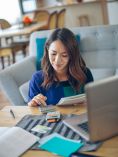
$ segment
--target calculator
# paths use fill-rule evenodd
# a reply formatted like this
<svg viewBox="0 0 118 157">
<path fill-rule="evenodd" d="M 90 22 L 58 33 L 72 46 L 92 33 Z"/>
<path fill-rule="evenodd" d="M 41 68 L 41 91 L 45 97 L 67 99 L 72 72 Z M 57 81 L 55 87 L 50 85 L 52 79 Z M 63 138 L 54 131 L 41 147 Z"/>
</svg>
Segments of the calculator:
<svg viewBox="0 0 118 157">
<path fill-rule="evenodd" d="M 54 111 L 56 112 L 48 112 L 46 116 L 46 121 L 51 122 L 56 122 L 60 120 L 60 112 L 58 111 Z"/>
<path fill-rule="evenodd" d="M 40 106 L 39 109 L 41 113 L 45 114 L 49 112 L 53 112 L 56 111 L 56 107 L 52 105 L 48 105 L 50 106 Z"/>
</svg>

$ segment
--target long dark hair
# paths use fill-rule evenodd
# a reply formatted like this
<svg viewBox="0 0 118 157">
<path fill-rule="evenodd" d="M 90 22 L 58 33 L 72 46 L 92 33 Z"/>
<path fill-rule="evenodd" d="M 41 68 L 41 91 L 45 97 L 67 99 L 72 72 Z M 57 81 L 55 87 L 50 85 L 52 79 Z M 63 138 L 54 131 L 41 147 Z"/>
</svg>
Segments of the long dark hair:
<svg viewBox="0 0 118 157">
<path fill-rule="evenodd" d="M 85 63 L 80 54 L 78 41 L 77 40 L 74 34 L 70 30 L 66 28 L 61 28 L 63 29 L 58 29 L 54 30 L 54 31 L 50 36 L 46 42 L 44 50 L 44 55 L 42 59 L 42 67 L 44 74 L 44 81 L 42 85 L 47 88 L 48 87 L 53 83 L 56 77 L 55 74 L 54 70 L 51 64 L 50 63 L 49 59 L 48 50 L 52 42 L 59 40 L 63 43 L 67 50 L 67 52 L 69 55 L 69 61 L 67 73 L 68 78 L 69 82 L 73 88 L 77 91 L 79 91 L 80 86 L 85 83 L 86 77 L 86 76 L 84 72 L 86 68 L 86 67 Z"/>
</svg>

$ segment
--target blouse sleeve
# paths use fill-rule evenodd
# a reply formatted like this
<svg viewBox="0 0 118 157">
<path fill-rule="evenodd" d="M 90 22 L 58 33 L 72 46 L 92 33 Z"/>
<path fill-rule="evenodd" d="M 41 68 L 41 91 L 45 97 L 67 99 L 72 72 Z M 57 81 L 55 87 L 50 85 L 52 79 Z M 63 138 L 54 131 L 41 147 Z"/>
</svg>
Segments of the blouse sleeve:
<svg viewBox="0 0 118 157">
<path fill-rule="evenodd" d="M 42 92 L 41 91 L 42 78 L 41 74 L 39 72 L 35 72 L 37 73 L 34 73 L 30 81 L 29 86 L 28 99 L 29 102 L 32 98 Z"/>
</svg>

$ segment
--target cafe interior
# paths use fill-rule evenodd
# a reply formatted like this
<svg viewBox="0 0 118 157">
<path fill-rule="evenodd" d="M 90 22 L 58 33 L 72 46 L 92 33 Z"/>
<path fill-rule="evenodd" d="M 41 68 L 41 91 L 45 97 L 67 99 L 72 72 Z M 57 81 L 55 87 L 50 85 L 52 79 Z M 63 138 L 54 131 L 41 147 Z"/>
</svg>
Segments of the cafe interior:
<svg viewBox="0 0 118 157">
<path fill-rule="evenodd" d="M 30 36 L 34 31 L 47 30 L 49 30 L 57 28 L 68 27 L 68 28 L 73 27 L 92 26 L 97 25 L 112 24 L 117 23 L 117 20 L 112 16 L 116 15 L 117 8 L 114 9 L 113 3 L 109 1 L 103 0 L 104 1 L 98 0 L 12 0 L 12 5 L 10 1 L 5 0 L 0 2 L 0 58 L 0 68 L 1 70 L 20 60 L 29 55 L 28 48 Z M 95 16 L 92 15 L 92 12 L 94 12 Z M 8 6 L 13 5 L 10 7 Z"/>
<path fill-rule="evenodd" d="M 28 106 L 28 97 L 29 81 L 35 71 L 40 70 L 37 66 L 39 59 L 41 59 L 45 42 L 50 32 L 57 28 L 61 28 L 65 27 L 71 29 L 77 38 L 79 34 L 79 40 L 77 40 L 80 44 L 80 49 L 85 60 L 92 73 L 95 81 L 118 74 L 118 37 L 118 0 L 10 0 L 1 0 L 0 3 L 0 127 L 16 126 L 17 123 L 22 129 L 22 125 L 19 123 L 22 117 L 24 119 L 23 124 L 26 130 L 26 125 L 29 132 L 33 132 L 30 125 L 38 124 L 37 121 L 41 120 L 41 125 L 47 125 L 48 121 L 43 122 L 38 116 L 43 113 L 40 108 Z M 116 137 L 109 139 L 102 143 L 95 145 L 93 143 L 87 143 L 87 151 L 84 152 L 84 156 L 79 152 L 68 157 L 82 157 L 93 156 L 118 157 L 118 137 L 116 132 Z M 57 123 L 57 124 L 61 122 L 61 118 L 76 114 L 80 115 L 87 111 L 86 99 L 84 104 L 72 104 L 69 106 L 56 106 L 59 110 L 62 116 Z M 21 156 L 26 157 L 38 156 L 47 157 L 47 156 L 52 157 L 58 156 L 54 152 L 50 153 L 48 151 L 36 150 L 28 147 L 26 152 Z M 63 131 L 65 126 L 56 127 L 55 122 L 48 125 L 55 128 L 54 132 L 58 130 L 58 129 L 68 135 L 76 138 L 76 134 L 70 128 L 70 135 L 67 131 Z M 113 124 L 115 127 L 114 131 L 118 132 L 118 126 L 114 125 L 118 121 L 118 116 L 115 114 L 112 118 L 116 119 Z M 98 102 L 102 102 L 103 98 L 102 94 L 98 91 L 102 98 L 98 98 Z M 34 121 L 33 121 L 27 117 L 33 115 Z M 118 100 L 116 94 L 113 99 Z M 99 131 L 99 124 L 95 126 Z M 110 114 L 112 109 L 108 108 Z M 101 118 L 102 114 L 96 116 Z M 28 121 L 28 126 L 24 121 Z M 31 138 L 27 138 L 26 143 Z M 106 111 L 102 106 L 101 108 L 106 112 Z M 38 119 L 34 119 L 36 115 Z M 116 106 L 115 112 L 118 108 Z M 103 134 L 97 133 L 101 136 Z M 67 147 L 66 150 L 70 151 Z M 103 131 L 105 135 L 107 133 Z M 86 143 L 80 143 L 83 145 Z M 89 146 L 93 144 L 92 147 Z M 111 98 L 110 92 L 109 94 Z M 102 123 L 102 121 L 98 124 Z"/>
<path fill-rule="evenodd" d="M 9 1 L 5 0 L 0 2 L 0 71 L 2 71 L 18 62 L 23 60 L 32 54 L 32 55 L 36 54 L 31 46 L 32 52 L 29 50 L 30 40 L 31 35 L 35 32 L 57 29 L 55 28 L 61 28 L 65 27 L 70 28 L 78 28 L 105 25 L 111 25 L 118 24 L 118 20 L 116 15 L 118 11 L 118 5 L 117 1 L 113 0 L 15 0 Z M 10 101 L 6 101 L 6 96 L 4 99 L 4 95 L 1 91 L 1 96 L 4 104 L 5 99 L 5 103 Z M 0 105 L 3 106 L 5 105 Z"/>
<path fill-rule="evenodd" d="M 37 53 L 35 52 L 29 52 L 29 46 L 31 34 L 38 31 L 52 30 L 57 28 L 61 28 L 65 27 L 70 28 L 78 28 L 93 26 L 118 24 L 118 20 L 116 15 L 118 11 L 118 5 L 117 1 L 113 0 L 15 0 L 9 1 L 5 0 L 0 2 L 0 72 L 14 64 L 23 60 L 31 54 L 29 53 Z"/>
</svg>

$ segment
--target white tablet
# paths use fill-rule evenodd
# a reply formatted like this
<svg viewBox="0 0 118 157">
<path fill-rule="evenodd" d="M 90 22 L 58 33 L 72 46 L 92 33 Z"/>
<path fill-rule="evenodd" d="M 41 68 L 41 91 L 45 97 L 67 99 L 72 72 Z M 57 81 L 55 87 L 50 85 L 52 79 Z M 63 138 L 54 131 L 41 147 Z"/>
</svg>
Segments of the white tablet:
<svg viewBox="0 0 118 157">
<path fill-rule="evenodd" d="M 86 95 L 84 94 L 77 94 L 79 95 L 72 96 L 61 98 L 59 102 L 58 101 L 57 106 L 70 105 L 76 105 L 82 103 L 86 101 Z"/>
</svg>

